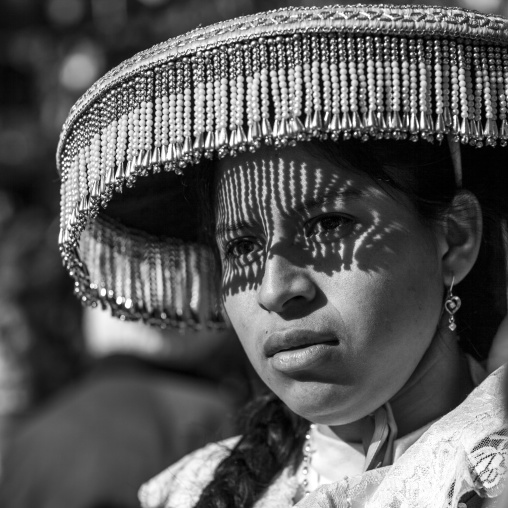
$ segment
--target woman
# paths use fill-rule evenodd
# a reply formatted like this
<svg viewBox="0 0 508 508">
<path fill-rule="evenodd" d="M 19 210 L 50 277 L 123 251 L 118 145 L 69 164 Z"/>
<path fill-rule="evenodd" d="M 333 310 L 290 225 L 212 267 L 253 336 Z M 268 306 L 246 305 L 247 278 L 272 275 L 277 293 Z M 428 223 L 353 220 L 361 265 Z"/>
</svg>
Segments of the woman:
<svg viewBox="0 0 508 508">
<path fill-rule="evenodd" d="M 506 310 L 506 277 L 503 238 L 502 162 L 507 138 L 508 43 L 502 19 L 457 10 L 352 6 L 279 11 L 219 24 L 154 48 L 111 72 L 76 105 L 65 126 L 58 154 L 63 175 L 62 251 L 82 299 L 107 302 L 118 316 L 138 317 L 165 325 L 216 323 L 212 258 L 202 246 L 170 243 L 166 238 L 185 235 L 186 242 L 212 238 L 220 261 L 222 305 L 251 362 L 269 390 L 251 406 L 242 437 L 207 447 L 175 464 L 141 490 L 143 506 L 313 506 L 479 506 L 482 497 L 496 497 L 502 488 L 505 444 L 499 370 L 482 382 L 481 366 L 463 351 L 482 359 Z M 182 212 L 195 223 L 183 228 Z M 172 225 L 175 207 L 182 211 Z M 203 165 L 202 156 L 216 159 Z"/>
</svg>

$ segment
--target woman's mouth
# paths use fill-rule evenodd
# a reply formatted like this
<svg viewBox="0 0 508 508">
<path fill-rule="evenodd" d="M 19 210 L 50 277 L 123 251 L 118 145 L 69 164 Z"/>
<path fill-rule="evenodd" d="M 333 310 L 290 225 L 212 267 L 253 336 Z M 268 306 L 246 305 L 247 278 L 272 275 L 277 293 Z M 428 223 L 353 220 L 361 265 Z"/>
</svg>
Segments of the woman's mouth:
<svg viewBox="0 0 508 508">
<path fill-rule="evenodd" d="M 264 346 L 264 351 L 272 365 L 277 370 L 286 373 L 310 369 L 317 366 L 328 359 L 333 350 L 338 346 L 339 342 L 338 338 L 330 334 L 325 334 L 307 330 L 293 330 L 279 332 L 275 332 L 270 335 Z"/>
</svg>

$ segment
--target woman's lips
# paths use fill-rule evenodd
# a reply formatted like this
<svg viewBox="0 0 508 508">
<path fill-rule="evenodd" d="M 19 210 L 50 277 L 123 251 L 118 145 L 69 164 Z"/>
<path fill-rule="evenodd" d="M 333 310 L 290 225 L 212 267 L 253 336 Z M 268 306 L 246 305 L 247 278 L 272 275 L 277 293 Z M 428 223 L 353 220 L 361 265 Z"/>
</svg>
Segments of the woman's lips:
<svg viewBox="0 0 508 508">
<path fill-rule="evenodd" d="M 287 373 L 312 368 L 327 360 L 329 356 L 339 343 L 338 338 L 332 334 L 324 333 L 319 333 L 308 330 L 288 330 L 280 332 L 275 332 L 270 335 L 264 346 L 264 352 L 275 369 Z"/>
</svg>

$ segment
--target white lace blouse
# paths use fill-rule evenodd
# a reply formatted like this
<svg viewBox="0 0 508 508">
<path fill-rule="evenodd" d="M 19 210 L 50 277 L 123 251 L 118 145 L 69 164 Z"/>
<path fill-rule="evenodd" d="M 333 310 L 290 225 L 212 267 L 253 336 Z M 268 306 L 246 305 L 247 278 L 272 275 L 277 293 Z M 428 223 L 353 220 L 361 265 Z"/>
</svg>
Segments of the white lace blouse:
<svg viewBox="0 0 508 508">
<path fill-rule="evenodd" d="M 367 471 L 321 486 L 297 504 L 299 508 L 390 508 L 394 507 L 417 508 L 457 507 L 464 494 L 474 492 L 483 497 L 495 497 L 501 493 L 506 470 L 505 453 L 508 443 L 503 403 L 503 375 L 506 368 L 502 367 L 492 374 L 475 389 L 461 405 L 432 424 L 394 461 L 393 465 Z M 192 508 L 197 501 L 203 488 L 211 481 L 216 466 L 239 440 L 235 437 L 219 443 L 211 444 L 187 456 L 157 476 L 142 487 L 139 494 L 143 508 Z M 293 506 L 299 485 L 297 473 L 288 467 L 274 480 L 254 508 L 288 508 Z"/>
</svg>

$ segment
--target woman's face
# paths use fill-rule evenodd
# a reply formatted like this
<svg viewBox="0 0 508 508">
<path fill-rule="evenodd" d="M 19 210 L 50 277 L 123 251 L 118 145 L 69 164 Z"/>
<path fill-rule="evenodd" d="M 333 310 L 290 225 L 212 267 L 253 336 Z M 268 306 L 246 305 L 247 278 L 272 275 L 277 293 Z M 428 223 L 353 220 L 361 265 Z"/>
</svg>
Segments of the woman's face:
<svg viewBox="0 0 508 508">
<path fill-rule="evenodd" d="M 342 425 L 362 418 L 393 397 L 409 379 L 432 340 L 440 319 L 443 285 L 440 255 L 435 231 L 421 222 L 413 207 L 402 194 L 386 193 L 370 177 L 309 153 L 302 147 L 279 150 L 264 149 L 257 152 L 223 160 L 219 165 L 217 180 L 216 236 L 222 259 L 225 309 L 253 366 L 264 381 L 294 412 L 314 422 L 332 425 Z"/>
</svg>

